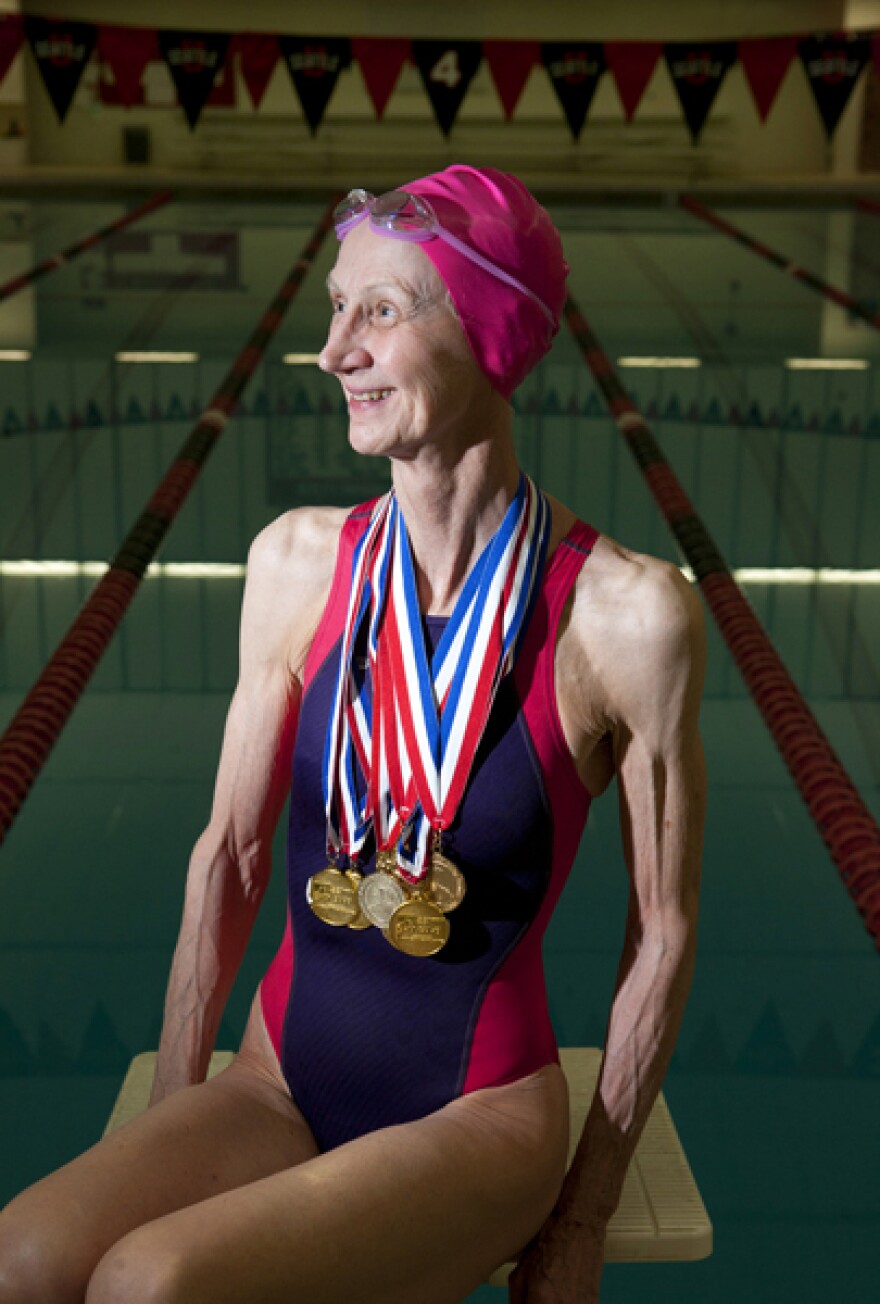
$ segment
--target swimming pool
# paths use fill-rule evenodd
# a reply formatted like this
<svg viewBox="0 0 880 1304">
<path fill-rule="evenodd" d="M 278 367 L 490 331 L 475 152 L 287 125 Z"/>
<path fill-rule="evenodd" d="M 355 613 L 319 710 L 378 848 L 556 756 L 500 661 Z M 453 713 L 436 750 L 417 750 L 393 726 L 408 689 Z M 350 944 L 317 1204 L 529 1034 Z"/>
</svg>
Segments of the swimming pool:
<svg viewBox="0 0 880 1304">
<path fill-rule="evenodd" d="M 250 538 L 284 508 L 305 502 L 354 502 L 382 489 L 388 475 L 347 452 L 336 382 L 284 356 L 316 353 L 327 316 L 322 285 L 334 252 L 328 242 L 160 552 L 165 571 L 147 578 L 0 853 L 0 1078 L 4 1199 L 97 1139 L 131 1054 L 155 1045 L 189 852 L 207 817 L 222 727 L 235 676 L 242 568 Z M 710 619 L 710 659 L 703 718 L 710 782 L 700 954 L 694 989 L 665 1091 L 715 1226 L 715 1255 L 697 1264 L 608 1267 L 603 1300 L 823 1301 L 841 1294 L 853 1301 L 873 1299 L 880 1018 L 877 954 Z M 879 816 L 878 664 L 880 532 L 880 415 L 876 331 L 671 205 L 626 207 L 554 206 L 567 245 L 574 294 L 610 357 L 697 358 L 702 366 L 619 366 L 626 383 L 732 569 L 753 571 L 743 587 L 870 808 Z M 114 553 L 304 244 L 322 205 L 176 201 L 0 306 L 0 347 L 31 350 L 30 360 L 0 362 L 0 722 L 7 723 L 96 579 L 95 567 Z M 563 331 L 551 356 L 517 394 L 517 437 L 525 467 L 547 489 L 624 545 L 679 561 L 674 543 L 571 340 Z M 601 1044 L 623 928 L 625 883 L 613 789 L 593 807 L 580 855 L 544 946 L 551 1008 L 560 1044 Z M 845 207 L 813 210 L 729 208 L 735 223 L 867 302 L 880 301 L 879 218 Z M 118 215 L 120 204 L 5 199 L 0 207 L 0 281 Z M 283 931 L 283 873 L 277 868 L 217 1043 L 235 1047 L 253 991 Z M 113 361 L 120 349 L 194 351 L 198 360 L 176 363 Z M 865 361 L 860 371 L 792 370 L 785 359 L 827 356 Z M 22 562 L 64 562 L 57 574 Z"/>
</svg>

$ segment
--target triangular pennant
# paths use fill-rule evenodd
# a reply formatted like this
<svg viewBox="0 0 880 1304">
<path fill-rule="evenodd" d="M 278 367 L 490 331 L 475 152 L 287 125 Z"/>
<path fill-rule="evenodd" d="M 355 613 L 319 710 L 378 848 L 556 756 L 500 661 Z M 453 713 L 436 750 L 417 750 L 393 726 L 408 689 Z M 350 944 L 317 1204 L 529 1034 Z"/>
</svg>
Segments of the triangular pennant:
<svg viewBox="0 0 880 1304">
<path fill-rule="evenodd" d="M 411 41 L 407 38 L 394 39 L 374 38 L 353 38 L 351 44 L 352 56 L 359 64 L 366 88 L 374 107 L 377 117 L 381 118 L 397 82 L 404 63 L 411 55 Z"/>
<path fill-rule="evenodd" d="M 24 1037 L 6 1010 L 0 1006 L 0 1077 L 24 1076 L 33 1071 L 34 1058 Z"/>
<path fill-rule="evenodd" d="M 413 58 L 420 72 L 426 92 L 433 107 L 438 124 L 443 134 L 448 136 L 469 87 L 482 59 L 482 44 L 477 41 L 446 42 L 433 40 L 414 40 L 412 44 Z"/>
<path fill-rule="evenodd" d="M 123 1044 L 103 1003 L 98 1002 L 86 1030 L 82 1046 L 76 1061 L 77 1072 L 91 1074 L 111 1074 L 117 1077 L 127 1069 L 131 1059 L 130 1050 Z"/>
<path fill-rule="evenodd" d="M 760 1075 L 787 1075 L 796 1073 L 797 1064 L 776 1006 L 772 998 L 765 1005 L 736 1062 L 736 1068 L 740 1073 Z"/>
<path fill-rule="evenodd" d="M 0 434 L 6 436 L 21 433 L 24 428 L 19 415 L 13 408 L 7 408 L 2 427 L 0 427 Z"/>
<path fill-rule="evenodd" d="M 540 62 L 540 44 L 536 41 L 484 41 L 483 53 L 488 65 L 503 108 L 505 120 L 510 121 L 534 65 Z"/>
<path fill-rule="evenodd" d="M 132 396 L 128 401 L 125 412 L 124 420 L 126 424 L 140 423 L 146 420 L 145 415 L 136 397 Z"/>
<path fill-rule="evenodd" d="M 667 42 L 664 46 L 665 60 L 694 142 L 696 142 L 725 76 L 736 58 L 736 42 L 681 43 Z"/>
<path fill-rule="evenodd" d="M 94 24 L 67 20 L 56 21 L 25 15 L 24 29 L 48 93 L 59 118 L 63 122 L 69 108 L 85 67 L 89 60 L 97 40 L 97 28 Z"/>
<path fill-rule="evenodd" d="M 599 43 L 567 43 L 549 42 L 541 45 L 541 59 L 564 111 L 574 139 L 578 139 L 600 78 L 607 68 L 603 45 Z"/>
<path fill-rule="evenodd" d="M 557 391 L 551 387 L 543 396 L 540 409 L 543 416 L 557 416 L 562 415 L 563 411 Z"/>
<path fill-rule="evenodd" d="M 867 1030 L 864 1040 L 856 1053 L 851 1066 L 852 1073 L 859 1077 L 880 1078 L 880 1016 L 878 1016 Z"/>
<path fill-rule="evenodd" d="M 180 395 L 175 393 L 170 398 L 165 414 L 164 419 L 168 421 L 187 420 L 187 412 Z"/>
<path fill-rule="evenodd" d="M 201 112 L 214 84 L 215 78 L 224 66 L 231 38 L 229 34 L 214 32 L 171 30 L 158 31 L 159 47 L 173 79 L 181 105 L 191 129 L 195 128 Z"/>
<path fill-rule="evenodd" d="M 262 33 L 243 33 L 238 35 L 235 46 L 239 56 L 239 66 L 254 108 L 258 109 L 280 56 L 280 51 L 277 38 L 274 34 Z"/>
<path fill-rule="evenodd" d="M 73 1060 L 67 1048 L 59 1039 L 53 1030 L 45 1021 L 41 1020 L 38 1027 L 37 1045 L 35 1059 L 36 1072 L 42 1076 L 69 1076 L 73 1069 Z"/>
<path fill-rule="evenodd" d="M 313 415 L 314 411 L 308 394 L 302 386 L 298 386 L 294 393 L 292 411 L 294 415 Z"/>
<path fill-rule="evenodd" d="M 159 50 L 155 29 L 102 24 L 99 29 L 98 48 L 101 58 L 108 64 L 113 75 L 120 103 L 128 108 L 141 100 L 141 80 L 148 63 L 158 58 Z"/>
<path fill-rule="evenodd" d="M 738 45 L 738 56 L 751 91 L 761 122 L 765 122 L 782 82 L 797 51 L 799 38 L 795 36 L 767 37 L 739 40 Z"/>
<path fill-rule="evenodd" d="M 351 46 L 348 38 L 324 37 L 298 37 L 278 36 L 279 45 L 306 119 L 313 134 L 317 131 L 342 69 L 349 67 L 351 60 Z"/>
<path fill-rule="evenodd" d="M 604 42 L 604 50 L 607 66 L 612 72 L 623 107 L 627 122 L 631 121 L 664 49 L 660 42 L 627 41 L 623 42 Z"/>
<path fill-rule="evenodd" d="M 732 1066 L 717 1017 L 714 1013 L 709 1013 L 706 1017 L 692 1044 L 685 1062 L 688 1070 L 692 1072 L 721 1073 L 728 1071 Z"/>
<path fill-rule="evenodd" d="M 825 1078 L 845 1075 L 846 1069 L 845 1058 L 835 1030 L 830 1021 L 826 1019 L 816 1029 L 800 1060 L 801 1073 L 808 1076 Z"/>
<path fill-rule="evenodd" d="M 0 82 L 1 84 L 21 46 L 24 35 L 22 16 L 18 14 L 7 14 L 0 17 Z"/>
<path fill-rule="evenodd" d="M 805 37 L 799 42 L 799 53 L 829 140 L 832 136 L 862 70 L 870 56 L 870 39 L 866 36 L 848 36 L 844 33 Z"/>
</svg>

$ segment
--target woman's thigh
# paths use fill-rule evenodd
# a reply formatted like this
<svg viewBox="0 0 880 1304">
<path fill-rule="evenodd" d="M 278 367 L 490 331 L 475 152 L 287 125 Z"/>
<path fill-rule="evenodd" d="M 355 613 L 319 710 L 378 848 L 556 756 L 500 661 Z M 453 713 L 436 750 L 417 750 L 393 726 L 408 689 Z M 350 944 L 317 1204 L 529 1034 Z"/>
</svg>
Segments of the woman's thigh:
<svg viewBox="0 0 880 1304">
<path fill-rule="evenodd" d="M 86 1304 L 305 1304 L 414 1304 L 457 1304 L 506 1258 L 516 1256 L 549 1215 L 564 1177 L 568 1138 L 568 1097 L 562 1070 L 552 1064 L 518 1083 L 473 1093 L 420 1120 L 375 1131 L 289 1169 L 152 1222 L 117 1244 L 94 1272 Z"/>
<path fill-rule="evenodd" d="M 229 1067 L 208 1082 L 177 1091 L 16 1197 L 0 1214 L 0 1304 L 8 1300 L 82 1301 L 87 1283 L 96 1264 L 115 1243 L 143 1224 L 296 1165 L 319 1153 L 311 1132 L 272 1065 L 278 1065 L 255 1006 L 240 1052 Z"/>
</svg>

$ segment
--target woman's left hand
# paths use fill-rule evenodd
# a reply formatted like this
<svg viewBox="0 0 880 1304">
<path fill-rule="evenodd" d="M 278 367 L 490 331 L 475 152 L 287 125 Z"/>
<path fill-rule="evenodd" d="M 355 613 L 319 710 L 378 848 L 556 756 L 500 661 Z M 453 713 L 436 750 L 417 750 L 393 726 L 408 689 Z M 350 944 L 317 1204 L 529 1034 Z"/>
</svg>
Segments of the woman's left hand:
<svg viewBox="0 0 880 1304">
<path fill-rule="evenodd" d="M 526 1247 L 509 1279 L 508 1286 L 510 1304 L 598 1304 L 601 1274 L 604 1260 L 605 1229 L 584 1224 L 554 1210 L 537 1235 Z"/>
</svg>

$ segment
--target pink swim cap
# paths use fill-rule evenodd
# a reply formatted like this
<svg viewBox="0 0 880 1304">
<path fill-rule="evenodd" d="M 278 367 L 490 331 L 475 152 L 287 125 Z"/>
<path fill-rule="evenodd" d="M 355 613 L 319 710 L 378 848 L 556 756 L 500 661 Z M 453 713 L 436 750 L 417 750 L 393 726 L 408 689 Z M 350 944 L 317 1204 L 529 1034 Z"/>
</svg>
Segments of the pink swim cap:
<svg viewBox="0 0 880 1304">
<path fill-rule="evenodd" d="M 438 237 L 420 245 L 447 287 L 476 361 L 495 389 L 507 398 L 551 347 L 566 296 L 565 279 L 570 269 L 563 255 L 561 237 L 547 212 L 516 177 L 493 169 L 456 165 L 399 187 L 429 200 L 442 227 L 527 286 L 550 310 L 555 320 L 551 323 L 534 300 L 482 269 Z"/>
</svg>

